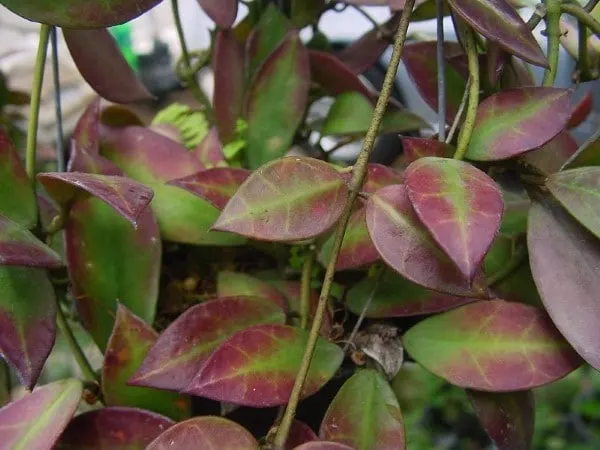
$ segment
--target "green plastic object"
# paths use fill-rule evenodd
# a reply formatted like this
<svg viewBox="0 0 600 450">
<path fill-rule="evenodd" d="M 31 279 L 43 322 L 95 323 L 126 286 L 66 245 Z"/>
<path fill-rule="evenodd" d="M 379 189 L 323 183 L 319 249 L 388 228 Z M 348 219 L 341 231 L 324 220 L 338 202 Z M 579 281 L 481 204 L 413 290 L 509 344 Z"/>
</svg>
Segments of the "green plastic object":
<svg viewBox="0 0 600 450">
<path fill-rule="evenodd" d="M 125 58 L 129 65 L 137 72 L 139 68 L 137 55 L 133 47 L 132 26 L 129 22 L 124 24 L 115 26 L 109 29 L 110 32 L 115 39 Z"/>
</svg>

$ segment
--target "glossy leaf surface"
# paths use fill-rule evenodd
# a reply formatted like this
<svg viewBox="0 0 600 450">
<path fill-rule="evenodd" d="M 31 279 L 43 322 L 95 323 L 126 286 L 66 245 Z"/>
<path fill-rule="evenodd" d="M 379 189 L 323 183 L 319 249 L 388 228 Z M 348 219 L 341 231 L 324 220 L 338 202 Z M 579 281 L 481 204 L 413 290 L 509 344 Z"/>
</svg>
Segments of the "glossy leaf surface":
<svg viewBox="0 0 600 450">
<path fill-rule="evenodd" d="M 527 305 L 506 302 L 502 300 L 492 300 L 472 303 L 442 314 L 426 319 L 410 329 L 403 337 L 404 347 L 416 361 L 430 371 L 457 386 L 486 391 L 503 392 L 529 389 L 560 379 L 580 366 L 581 360 L 560 334 L 544 311 Z"/>
<path fill-rule="evenodd" d="M 548 142 L 557 135 L 566 127 L 570 114 L 570 90 L 546 87 L 531 87 L 527 88 L 506 90 L 488 97 L 479 105 L 474 129 L 467 152 L 467 158 L 478 161 L 486 161 L 503 160 L 540 147 Z"/>
<path fill-rule="evenodd" d="M 198 2 L 207 15 L 216 23 L 216 25 L 222 28 L 230 28 L 233 24 L 236 18 L 238 9 L 238 0 L 198 0 Z"/>
<path fill-rule="evenodd" d="M 526 153 L 523 157 L 526 163 L 533 166 L 544 173 L 549 174 L 559 171 L 564 163 L 577 151 L 578 145 L 574 138 L 567 131 L 563 131 L 539 149 Z"/>
<path fill-rule="evenodd" d="M 172 427 L 157 438 L 148 446 L 145 450 L 196 450 L 200 448 L 226 450 L 259 450 L 259 444 L 249 432 L 236 423 L 221 417 L 206 416 L 187 420 Z"/>
<path fill-rule="evenodd" d="M 88 83 L 101 97 L 116 103 L 129 103 L 142 100 L 150 100 L 152 96 L 137 77 L 123 56 L 115 40 L 106 29 L 86 30 L 64 28 L 63 34 L 70 53 L 80 73 Z M 89 42 L 94 42 L 94 52 L 89 51 Z"/>
<path fill-rule="evenodd" d="M 53 287 L 45 271 L 40 269 L 4 266 L 0 265 L 0 354 L 15 370 L 21 382 L 29 389 L 34 386 L 42 370 L 44 364 L 54 344 L 56 332 L 56 302 Z"/>
<path fill-rule="evenodd" d="M 55 450 L 144 450 L 157 437 L 169 428 L 175 424 L 168 418 L 152 412 L 134 408 L 114 407 L 106 407 L 101 409 L 90 411 L 79 415 L 73 419 L 61 437 Z"/>
<path fill-rule="evenodd" d="M 398 402 L 394 393 L 385 378 L 373 369 L 357 371 L 351 378 L 346 381 L 330 405 L 322 422 L 319 434 L 322 440 L 340 442 L 358 450 L 367 450 L 400 449 L 405 448 L 405 437 L 401 414 Z"/>
<path fill-rule="evenodd" d="M 346 198 L 347 188 L 341 175 L 331 166 L 315 159 L 290 157 L 274 161 L 253 172 L 227 204 L 213 228 L 222 231 L 229 231 L 257 239 L 273 241 L 297 241 L 312 238 L 330 229 L 339 218 Z M 283 184 L 278 180 L 287 180 Z"/>
<path fill-rule="evenodd" d="M 414 162 L 406 169 L 405 176 L 406 188 L 414 210 L 439 245 L 454 262 L 466 278 L 473 279 L 500 226 L 504 207 L 501 189 L 488 175 L 470 164 L 452 159 L 426 157 Z"/>
<path fill-rule="evenodd" d="M 250 86 L 245 107 L 245 117 L 248 123 L 246 138 L 247 145 L 246 158 L 251 169 L 255 169 L 265 163 L 284 155 L 291 145 L 297 128 L 301 122 L 307 105 L 310 80 L 310 73 L 308 53 L 297 33 L 291 31 L 280 46 L 269 56 L 258 70 Z"/>
<path fill-rule="evenodd" d="M 255 325 L 271 323 L 285 323 L 285 313 L 273 303 L 260 299 L 244 297 L 232 297 L 230 298 L 221 298 L 205 302 L 189 309 L 175 320 L 159 337 L 148 353 L 140 367 L 130 380 L 130 384 L 138 386 L 147 386 L 180 391 L 188 386 L 213 350 L 236 332 Z"/>
<path fill-rule="evenodd" d="M 285 295 L 278 289 L 266 282 L 246 274 L 228 271 L 221 271 L 217 276 L 217 295 L 220 297 L 229 297 L 238 296 L 255 297 L 264 299 L 270 301 L 286 311 L 287 307 L 287 300 Z"/>
<path fill-rule="evenodd" d="M 356 74 L 339 59 L 334 55 L 330 53 L 311 50 L 309 53 L 311 73 L 311 78 L 315 82 L 330 96 L 336 96 L 348 92 L 354 92 L 362 94 L 367 99 L 371 98 L 371 93 Z"/>
<path fill-rule="evenodd" d="M 283 405 L 288 401 L 301 361 L 308 338 L 308 331 L 283 325 L 260 325 L 239 332 L 216 349 L 206 362 L 195 378 L 185 391 L 191 394 L 236 404 L 258 407 Z M 334 374 L 341 364 L 344 352 L 337 346 L 319 338 L 304 388 L 302 392 L 302 398 L 313 394 L 325 384 Z"/>
<path fill-rule="evenodd" d="M 471 288 L 469 282 L 459 271 L 452 262 L 437 245 L 418 218 L 413 210 L 405 187 L 400 184 L 383 188 L 370 197 L 367 206 L 367 224 L 371 238 L 380 255 L 385 262 L 404 277 L 411 281 L 424 287 L 448 294 L 471 297 L 485 296 L 485 292 L 478 289 Z"/>
<path fill-rule="evenodd" d="M 467 394 L 482 425 L 499 450 L 530 450 L 532 442 L 534 429 L 535 410 L 533 393 L 530 391 L 495 393 L 467 390 Z"/>
<path fill-rule="evenodd" d="M 545 307 L 557 327 L 579 354 L 596 369 L 600 371 L 600 329 L 597 325 L 600 318 L 600 305 L 597 294 L 600 290 L 600 280 L 597 269 L 600 265 L 600 244 L 596 237 L 586 230 L 557 205 L 542 205 L 535 202 L 530 210 L 527 235 L 530 265 L 535 282 Z"/>
<path fill-rule="evenodd" d="M 189 417 L 191 406 L 188 399 L 177 394 L 153 389 L 126 385 L 128 380 L 141 365 L 148 352 L 158 338 L 158 334 L 148 325 L 125 307 L 119 304 L 116 315 L 115 325 L 106 349 L 102 376 L 102 387 L 105 404 L 109 406 L 128 406 L 141 408 L 163 414 L 176 420 L 181 420 Z"/>
<path fill-rule="evenodd" d="M 44 450 L 51 449 L 70 420 L 78 405 L 82 394 L 82 385 L 80 381 L 72 380 L 63 380 L 40 387 L 16 401 L 0 409 L 0 441 L 4 449 L 19 450 Z"/>
<path fill-rule="evenodd" d="M 417 161 L 415 160 L 426 157 L 433 157 L 448 158 L 452 157 L 455 151 L 454 147 L 448 144 L 446 144 L 434 139 L 430 139 L 407 137 L 403 137 L 402 140 L 404 155 L 409 162 Z"/>
<path fill-rule="evenodd" d="M 263 12 L 258 23 L 249 35 L 246 46 L 247 68 L 250 76 L 254 75 L 272 53 L 281 45 L 288 34 L 292 29 L 291 24 L 285 15 L 273 4 L 269 4 Z"/>
<path fill-rule="evenodd" d="M 29 231 L 16 223 L 0 215 L 0 265 L 21 266 L 51 268 L 58 268 L 63 266 L 60 256 Z"/>
</svg>

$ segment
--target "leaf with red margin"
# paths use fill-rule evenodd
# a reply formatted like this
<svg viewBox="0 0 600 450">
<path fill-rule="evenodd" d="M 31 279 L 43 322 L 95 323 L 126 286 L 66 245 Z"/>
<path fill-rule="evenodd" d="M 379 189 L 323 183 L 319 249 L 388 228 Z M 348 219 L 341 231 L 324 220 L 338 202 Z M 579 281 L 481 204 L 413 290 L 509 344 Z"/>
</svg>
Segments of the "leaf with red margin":
<svg viewBox="0 0 600 450">
<path fill-rule="evenodd" d="M 579 354 L 592 366 L 600 371 L 600 326 L 600 304 L 597 293 L 600 292 L 600 279 L 597 268 L 600 267 L 600 242 L 573 219 L 558 205 L 549 204 L 544 205 L 534 202 L 530 210 L 527 235 L 530 265 L 535 282 L 545 307 L 557 327 Z"/>
<path fill-rule="evenodd" d="M 279 47 L 269 55 L 254 77 L 247 95 L 245 107 L 245 116 L 248 126 L 246 133 L 247 148 L 245 154 L 250 168 L 255 169 L 271 160 L 283 156 L 291 145 L 296 131 L 303 119 L 307 105 L 310 82 L 310 70 L 308 52 L 296 31 L 289 33 Z"/>
<path fill-rule="evenodd" d="M 480 264 L 493 241 L 500 227 L 504 206 L 500 187 L 485 173 L 468 163 L 452 159 L 432 157 L 426 157 L 413 162 L 405 171 L 405 179 L 407 192 L 415 212 L 438 244 L 455 263 L 464 276 L 472 280 L 478 271 Z"/>
<path fill-rule="evenodd" d="M 1 215 L 17 223 L 24 228 L 31 229 L 37 224 L 37 214 L 36 197 L 31 182 L 26 173 L 22 165 L 17 151 L 7 134 L 0 127 L 0 192 L 5 193 L 10 193 L 10 195 L 0 195 L 0 215 Z"/>
<path fill-rule="evenodd" d="M 231 297 L 240 296 L 261 298 L 269 301 L 275 304 L 284 310 L 288 309 L 286 296 L 278 289 L 266 282 L 259 279 L 243 273 L 239 273 L 228 271 L 220 271 L 217 276 L 217 295 L 220 297 Z"/>
<path fill-rule="evenodd" d="M 351 447 L 339 443 L 333 442 L 325 442 L 322 441 L 318 442 L 309 442 L 299 446 L 293 450 L 356 450 Z"/>
<path fill-rule="evenodd" d="M 371 238 L 382 259 L 391 267 L 407 279 L 426 288 L 453 295 L 478 298 L 487 296 L 485 290 L 480 287 L 472 288 L 467 280 L 438 246 L 415 214 L 404 186 L 400 185 L 394 185 L 381 189 L 371 196 L 367 204 L 367 224 Z"/>
<path fill-rule="evenodd" d="M 493 0 L 484 2 L 480 0 L 448 0 L 452 10 L 476 30 L 492 42 L 497 44 L 508 52 L 517 56 L 537 66 L 548 67 L 548 63 L 543 52 L 528 26 L 509 2 L 505 0 Z"/>
<path fill-rule="evenodd" d="M 82 395 L 82 385 L 80 381 L 70 379 L 52 383 L 36 389 L 32 392 L 0 409 L 0 441 L 4 449 L 11 449 L 44 450 L 53 448 L 55 443 L 75 412 Z"/>
<path fill-rule="evenodd" d="M 113 407 L 106 407 L 101 409 L 90 411 L 79 415 L 72 420 L 58 442 L 56 450 L 97 450 L 101 449 L 120 450 L 144 450 L 157 437 L 175 424 L 171 419 L 149 411 L 135 408 Z"/>
<path fill-rule="evenodd" d="M 576 219 L 588 230 L 596 236 L 600 238 L 600 218 L 597 213 L 600 207 L 600 167 L 582 167 L 559 172 L 554 174 L 547 179 L 545 185 L 551 193 L 572 216 Z"/>
<path fill-rule="evenodd" d="M 180 179 L 169 181 L 168 184 L 179 187 L 206 200 L 220 210 L 222 210 L 230 199 L 237 191 L 243 182 L 247 179 L 251 172 L 249 170 L 238 168 L 212 168 Z"/>
<path fill-rule="evenodd" d="M 236 37 L 232 30 L 220 30 L 216 33 L 213 55 L 213 64 L 214 72 L 220 75 L 215 77 L 214 94 L 214 110 L 215 124 L 219 132 L 219 136 L 223 143 L 228 143 L 236 139 L 236 124 L 242 115 L 245 92 L 245 57 L 243 45 Z M 232 0 L 237 4 L 238 0 Z"/>
<path fill-rule="evenodd" d="M 83 149 L 88 152 L 94 155 L 97 155 L 99 151 L 100 137 L 100 125 L 101 99 L 100 97 L 96 97 L 87 107 L 83 114 L 79 119 L 73 132 L 71 139 L 73 141 L 77 144 L 77 148 Z M 70 168 L 69 172 L 78 171 L 86 171 L 76 168 Z M 72 159 L 73 154 L 69 155 Z"/>
<path fill-rule="evenodd" d="M 235 404 L 256 407 L 264 407 L 284 405 L 289 399 L 308 339 L 308 331 L 284 325 L 259 325 L 239 332 L 222 344 L 213 352 L 189 386 L 185 389 L 186 393 Z M 318 337 L 316 348 L 302 393 L 302 398 L 316 393 L 335 373 L 343 361 L 343 351 L 338 346 Z"/>
<path fill-rule="evenodd" d="M 64 28 L 63 34 L 70 53 L 80 73 L 88 83 L 101 97 L 116 103 L 129 103 L 144 100 L 148 100 L 153 97 L 137 77 L 125 59 L 115 40 L 106 29 L 89 30 Z M 94 52 L 89 51 L 89 42 L 94 42 Z"/>
<path fill-rule="evenodd" d="M 500 392 L 526 390 L 552 382 L 565 376 L 581 365 L 582 361 L 560 334 L 550 319 L 543 310 L 518 303 L 511 303 L 501 300 L 475 302 L 424 320 L 407 331 L 403 337 L 404 346 L 412 358 L 434 374 L 457 386 L 485 391 Z"/>
<path fill-rule="evenodd" d="M 593 107 L 593 92 L 589 89 L 585 94 L 573 108 L 571 116 L 567 124 L 568 129 L 576 128 L 584 122 L 591 112 Z"/>
<path fill-rule="evenodd" d="M 219 166 L 226 163 L 223 151 L 223 146 L 220 140 L 218 131 L 216 127 L 212 127 L 209 131 L 207 135 L 194 151 L 195 154 L 202 165 L 207 169 Z"/>
<path fill-rule="evenodd" d="M 64 265 L 59 255 L 41 241 L 29 231 L 16 223 L 4 217 L 0 216 L 0 265 L 9 266 L 20 266 L 50 268 L 58 268 Z"/>
<path fill-rule="evenodd" d="M 0 354 L 16 371 L 21 383 L 30 389 L 35 385 L 45 362 L 54 344 L 56 332 L 56 301 L 53 287 L 45 271 L 41 269 L 22 267 L 0 266 Z"/>
<path fill-rule="evenodd" d="M 287 17 L 273 4 L 269 3 L 267 7 L 263 12 L 258 22 L 248 37 L 246 47 L 246 67 L 251 78 L 266 60 L 282 43 L 288 34 L 293 28 Z"/>
<path fill-rule="evenodd" d="M 226 231 L 261 240 L 274 241 L 298 241 L 315 237 L 330 229 L 340 217 L 347 194 L 347 189 L 342 176 L 337 170 L 327 163 L 311 158 L 289 157 L 273 161 L 254 171 L 227 204 L 213 227 L 214 230 Z"/>
<path fill-rule="evenodd" d="M 373 369 L 359 370 L 346 381 L 331 403 L 322 422 L 319 433 L 320 438 L 324 440 L 333 441 L 348 445 L 357 450 L 381 450 L 402 449 L 406 447 L 404 427 L 398 401 L 393 391 L 385 378 Z"/>
<path fill-rule="evenodd" d="M 420 158 L 429 157 L 435 157 L 448 158 L 452 157 L 455 151 L 454 147 L 434 139 L 430 139 L 406 137 L 402 137 L 403 151 L 408 162 L 413 162 Z"/>
<path fill-rule="evenodd" d="M 352 91 L 359 93 L 368 99 L 371 99 L 371 92 L 353 71 L 348 67 L 337 57 L 333 54 L 319 51 L 311 50 L 309 52 L 311 75 L 312 81 L 317 83 L 329 96 L 337 96 L 343 93 Z"/>
<path fill-rule="evenodd" d="M 166 431 L 151 443 L 145 450 L 198 450 L 199 442 L 205 448 L 224 450 L 259 450 L 259 444 L 248 431 L 236 423 L 224 418 L 212 416 L 206 416 L 191 419 L 177 424 Z"/>
<path fill-rule="evenodd" d="M 102 377 L 102 389 L 104 401 L 107 406 L 124 406 L 141 408 L 165 415 L 177 421 L 190 417 L 191 405 L 189 398 L 173 393 L 155 389 L 127 385 L 128 380 L 137 370 L 158 338 L 158 334 L 151 327 L 125 307 L 119 303 L 116 314 L 115 324 L 105 352 Z"/>
<path fill-rule="evenodd" d="M 129 380 L 129 385 L 152 387 L 179 391 L 188 386 L 215 348 L 240 330 L 260 324 L 275 323 L 285 323 L 285 313 L 273 303 L 262 299 L 246 297 L 229 297 L 208 301 L 190 308 L 175 320 L 158 338 L 147 354 L 143 362 L 135 374 Z"/>
<path fill-rule="evenodd" d="M 498 450 L 530 450 L 533 438 L 535 414 L 534 399 L 532 391 L 494 393 L 466 390 L 474 410 L 482 425 L 496 446 Z"/>
<path fill-rule="evenodd" d="M 474 299 L 463 297 L 457 297 L 428 290 L 407 280 L 388 270 L 377 284 L 375 279 L 367 277 L 356 284 L 348 291 L 346 304 L 348 309 L 356 315 L 361 314 L 375 287 L 377 285 L 375 293 L 365 313 L 365 317 L 372 318 L 407 317 L 407 316 L 424 315 L 445 311 L 474 301 Z"/>
<path fill-rule="evenodd" d="M 540 147 L 559 134 L 566 127 L 571 109 L 571 90 L 548 87 L 530 87 L 526 88 L 504 90 L 485 99 L 478 107 L 475 126 L 466 155 L 469 159 L 479 161 L 488 161 L 503 160 Z"/>
<path fill-rule="evenodd" d="M 215 23 L 219 28 L 230 28 L 233 24 L 237 16 L 238 8 L 238 0 L 198 0 L 198 2 L 204 11 Z"/>
<path fill-rule="evenodd" d="M 305 423 L 294 420 L 291 425 L 288 436 L 285 446 L 286 450 L 292 450 L 299 446 L 308 442 L 318 441 L 319 439 L 313 430 L 307 425 Z"/>
<path fill-rule="evenodd" d="M 93 196 L 105 202 L 135 227 L 137 226 L 137 219 L 148 206 L 154 196 L 151 189 L 126 177 L 73 172 L 68 173 L 40 173 L 36 177 L 57 203 L 64 205 L 71 204 L 76 201 L 85 198 L 89 195 Z"/>
<path fill-rule="evenodd" d="M 554 173 L 559 171 L 564 163 L 577 151 L 578 145 L 574 138 L 567 131 L 562 131 L 550 141 L 538 149 L 527 153 L 523 157 L 524 161 L 546 174 Z"/>
</svg>

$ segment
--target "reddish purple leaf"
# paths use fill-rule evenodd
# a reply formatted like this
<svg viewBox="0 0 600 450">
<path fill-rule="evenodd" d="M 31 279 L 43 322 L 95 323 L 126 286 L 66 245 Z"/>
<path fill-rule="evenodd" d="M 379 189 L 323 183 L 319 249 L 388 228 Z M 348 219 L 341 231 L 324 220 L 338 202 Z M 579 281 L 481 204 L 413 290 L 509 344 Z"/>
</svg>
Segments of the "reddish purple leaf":
<svg viewBox="0 0 600 450">
<path fill-rule="evenodd" d="M 327 442 L 321 441 L 319 442 L 312 442 L 306 443 L 295 448 L 294 450 L 356 450 L 346 445 L 335 442 Z"/>
<path fill-rule="evenodd" d="M 540 148 L 536 150 L 526 153 L 523 157 L 525 162 L 530 165 L 547 174 L 551 174 L 559 171 L 564 163 L 577 151 L 578 145 L 574 138 L 566 131 L 562 131 L 555 137 Z"/>
<path fill-rule="evenodd" d="M 230 403 L 255 407 L 263 407 L 283 405 L 288 402 L 308 339 L 308 331 L 283 325 L 259 325 L 239 332 L 216 349 L 208 359 L 190 385 L 184 391 L 188 393 Z M 316 348 L 302 393 L 302 398 L 314 394 L 331 378 L 341 365 L 343 358 L 343 351 L 337 346 L 319 337 Z"/>
<path fill-rule="evenodd" d="M 408 162 L 413 162 L 420 158 L 431 157 L 451 158 L 455 151 L 454 147 L 434 139 L 430 139 L 406 137 L 402 137 L 402 141 L 404 154 Z"/>
<path fill-rule="evenodd" d="M 469 282 L 459 271 L 452 262 L 436 244 L 416 215 L 413 209 L 404 186 L 396 185 L 383 188 L 371 196 L 367 204 L 367 223 L 370 235 L 374 244 L 383 260 L 400 274 L 411 281 L 424 287 L 448 294 L 469 297 L 485 297 L 486 293 L 484 288 L 477 286 L 472 288 Z"/>
<path fill-rule="evenodd" d="M 152 99 L 151 95 L 138 79 L 121 52 L 115 40 L 106 29 L 87 30 L 64 28 L 63 32 L 65 40 L 74 61 L 83 77 L 100 96 L 115 103 L 129 103 L 137 101 Z M 89 45 L 90 41 L 94 43 L 94 51 L 90 52 Z"/>
<path fill-rule="evenodd" d="M 100 175 L 106 175 L 120 177 L 124 176 L 123 172 L 115 165 L 107 159 L 92 152 L 79 147 L 75 141 L 71 141 L 71 150 L 69 162 L 67 168 L 68 172 L 73 173 L 86 173 Z"/>
<path fill-rule="evenodd" d="M 237 16 L 238 8 L 238 0 L 198 0 L 198 2 L 202 8 L 206 13 L 216 24 L 219 28 L 230 28 L 233 24 Z"/>
<path fill-rule="evenodd" d="M 580 366 L 582 361 L 560 334 L 544 310 L 518 303 L 511 303 L 501 300 L 475 302 L 429 318 L 412 327 L 403 337 L 404 347 L 415 360 L 428 370 L 457 386 L 485 391 L 503 392 L 529 389 L 552 382 L 565 376 Z"/>
<path fill-rule="evenodd" d="M 347 188 L 342 177 L 336 169 L 324 162 L 309 158 L 289 157 L 270 162 L 252 173 L 227 204 L 213 228 L 222 231 L 228 231 L 257 239 L 272 241 L 298 241 L 315 237 L 330 229 L 339 219 L 347 193 Z"/>
<path fill-rule="evenodd" d="M 215 77 L 214 96 L 214 109 L 215 121 L 221 141 L 226 144 L 236 139 L 236 122 L 241 119 L 245 92 L 245 58 L 243 45 L 238 40 L 233 31 L 229 30 L 219 30 L 216 35 L 213 53 L 213 70 L 219 75 Z M 213 1 L 208 2 L 218 4 L 221 0 Z M 233 0 L 236 5 L 238 0 Z"/>
<path fill-rule="evenodd" d="M 471 25 L 475 30 L 510 53 L 516 55 L 533 64 L 544 67 L 549 66 L 544 53 L 529 28 L 511 4 L 506 0 L 492 0 L 485 2 L 474 0 L 448 0 L 452 10 Z"/>
<path fill-rule="evenodd" d="M 498 450 L 530 450 L 533 437 L 535 413 L 533 391 L 494 393 L 466 390 L 475 412 L 484 428 L 496 446 Z"/>
<path fill-rule="evenodd" d="M 334 55 L 329 53 L 311 50 L 309 51 L 311 75 L 311 79 L 318 84 L 329 96 L 336 96 L 349 91 L 356 91 L 371 99 L 371 93 L 354 72 L 348 67 L 338 58 Z"/>
<path fill-rule="evenodd" d="M 400 184 L 403 182 L 403 174 L 392 168 L 380 164 L 370 163 L 368 165 L 366 178 L 361 190 L 364 192 L 371 194 L 375 193 L 379 189 L 389 185 Z"/>
<path fill-rule="evenodd" d="M 220 210 L 222 210 L 230 199 L 237 191 L 241 185 L 247 178 L 251 172 L 249 170 L 238 168 L 211 168 L 186 177 L 168 182 L 168 184 L 179 187 L 206 200 Z"/>
<path fill-rule="evenodd" d="M 94 155 L 97 155 L 99 151 L 100 135 L 100 124 L 101 98 L 97 96 L 88 106 L 83 114 L 79 119 L 73 132 L 72 138 L 76 143 L 78 148 L 80 148 Z M 70 168 L 69 171 L 85 171 L 75 168 Z"/>
<path fill-rule="evenodd" d="M 73 419 L 61 437 L 55 450 L 97 450 L 101 449 L 120 450 L 145 450 L 152 441 L 175 424 L 172 420 L 158 414 L 140 409 L 119 407 L 106 407 L 101 409 L 90 411 L 79 415 Z"/>
<path fill-rule="evenodd" d="M 440 246 L 453 261 L 464 275 L 472 280 L 476 274 L 483 259 L 500 227 L 504 206 L 500 187 L 486 174 L 470 164 L 457 160 L 433 157 L 426 157 L 413 162 L 405 172 L 407 191 L 415 212 Z"/>
<path fill-rule="evenodd" d="M 172 427 L 157 438 L 148 446 L 146 450 L 198 450 L 200 444 L 202 448 L 224 450 L 259 450 L 259 444 L 249 432 L 239 425 L 222 417 L 205 416 L 191 419 L 179 423 Z"/>
<path fill-rule="evenodd" d="M 217 295 L 221 297 L 246 296 L 262 298 L 275 304 L 284 310 L 288 309 L 286 296 L 278 289 L 266 282 L 254 277 L 245 274 L 228 271 L 220 271 L 217 277 Z"/>
<path fill-rule="evenodd" d="M 16 223 L 0 215 L 0 265 L 11 266 L 22 266 L 48 268 L 58 268 L 63 266 L 60 256 L 29 231 Z"/>
<path fill-rule="evenodd" d="M 292 450 L 299 446 L 308 442 L 318 441 L 319 439 L 315 432 L 307 425 L 302 422 L 295 420 L 292 423 L 285 446 L 286 450 Z"/>
<path fill-rule="evenodd" d="M 204 139 L 194 151 L 201 164 L 207 169 L 215 167 L 225 163 L 225 158 L 223 152 L 223 146 L 219 138 L 219 134 L 216 127 L 212 127 Z"/>
<path fill-rule="evenodd" d="M 129 385 L 153 387 L 179 391 L 188 386 L 203 364 L 217 346 L 237 332 L 246 328 L 260 324 L 285 322 L 285 315 L 281 309 L 272 303 L 260 299 L 245 297 L 233 297 L 229 298 L 221 298 L 205 302 L 189 309 L 175 320 L 159 337 L 148 353 L 141 366 L 129 381 Z"/>
<path fill-rule="evenodd" d="M 14 450 L 20 449 L 35 450 L 45 450 L 53 448 L 55 443 L 73 415 L 79 403 L 82 393 L 82 385 L 80 381 L 72 380 L 63 380 L 38 388 L 16 401 L 0 409 L 0 440 L 2 448 Z"/>
<path fill-rule="evenodd" d="M 545 307 L 557 327 L 579 354 L 592 366 L 600 370 L 600 305 L 597 294 L 600 290 L 600 280 L 597 269 L 600 265 L 600 244 L 597 238 L 586 230 L 557 205 L 533 203 L 529 214 L 527 235 L 530 265 L 535 282 Z"/>
<path fill-rule="evenodd" d="M 593 90 L 588 90 L 585 94 L 573 108 L 572 113 L 567 125 L 569 129 L 575 128 L 582 124 L 587 118 L 591 112 L 593 107 Z"/>
</svg>

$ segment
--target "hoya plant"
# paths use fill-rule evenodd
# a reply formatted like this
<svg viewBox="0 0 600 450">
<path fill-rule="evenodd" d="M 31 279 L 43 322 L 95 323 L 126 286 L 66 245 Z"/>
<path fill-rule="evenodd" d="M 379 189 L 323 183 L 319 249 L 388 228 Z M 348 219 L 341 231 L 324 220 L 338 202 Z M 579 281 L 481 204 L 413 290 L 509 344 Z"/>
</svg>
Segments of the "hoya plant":
<svg viewBox="0 0 600 450">
<path fill-rule="evenodd" d="M 7 121 L 0 122 L 0 417 L 0 449 L 224 449 L 371 450 L 434 448 L 420 445 L 405 419 L 416 394 L 406 394 L 412 382 L 429 403 L 438 402 L 436 390 L 422 388 L 426 380 L 465 391 L 484 432 L 473 448 L 531 449 L 535 425 L 534 392 L 582 368 L 600 370 L 600 133 L 579 146 L 570 133 L 591 112 L 590 96 L 574 105 L 571 89 L 554 87 L 561 42 L 577 59 L 576 83 L 593 80 L 599 75 L 597 4 L 546 0 L 526 23 L 508 0 L 278 1 L 199 0 L 199 6 L 215 21 L 211 48 L 191 53 L 183 39 L 176 0 L 172 2 L 183 55 L 176 68 L 197 106 L 170 105 L 148 122 L 122 104 L 147 100 L 149 96 L 107 30 L 152 9 L 160 0 L 0 0 L 1 5 L 41 25 L 26 142 L 22 147 L 9 136 Z M 36 148 L 40 94 L 49 40 L 54 50 L 59 27 L 80 72 L 100 96 L 86 109 L 72 134 L 58 144 L 56 172 L 38 171 Z M 374 5 L 392 9 L 392 16 L 341 51 L 335 51 L 319 26 L 321 14 Z M 390 96 L 401 60 L 425 102 L 440 113 L 434 128 Z M 417 41 L 406 38 L 410 22 L 451 16 L 458 40 Z M 370 162 L 379 135 L 402 135 L 398 158 L 391 167 Z M 392 57 L 380 93 L 362 82 L 360 75 L 376 63 L 391 45 Z M 358 142 L 362 149 L 352 166 L 335 163 L 323 142 L 332 136 L 341 145 Z M 196 83 L 196 73 L 208 65 L 216 75 L 212 99 Z M 78 370 L 53 371 L 65 347 Z M 326 114 L 316 119 L 310 108 L 327 98 L 333 101 Z M 545 29 L 547 49 L 542 49 L 532 32 L 538 26 Z M 528 65 L 541 67 L 545 75 L 538 86 Z M 577 19 L 576 35 L 569 31 L 566 16 Z M 311 40 L 299 37 L 303 28 L 313 32 Z M 241 3 L 248 14 L 236 23 Z M 2 86 L 2 107 L 10 91 Z"/>
</svg>

